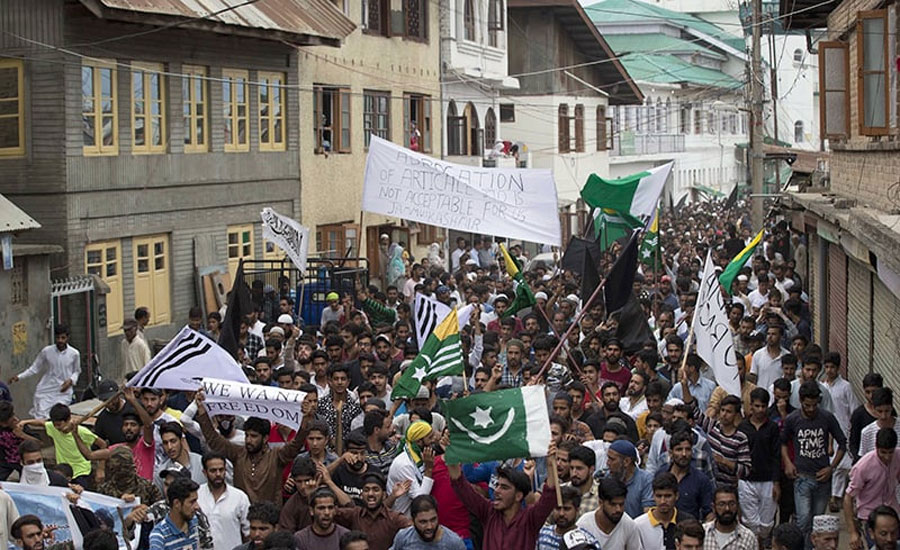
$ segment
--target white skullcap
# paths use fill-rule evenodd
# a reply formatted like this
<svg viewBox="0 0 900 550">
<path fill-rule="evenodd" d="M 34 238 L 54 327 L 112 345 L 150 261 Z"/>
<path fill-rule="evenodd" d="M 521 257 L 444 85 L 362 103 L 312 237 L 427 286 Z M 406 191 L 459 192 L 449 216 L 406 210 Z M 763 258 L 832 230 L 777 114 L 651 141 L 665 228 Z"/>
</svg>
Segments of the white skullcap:
<svg viewBox="0 0 900 550">
<path fill-rule="evenodd" d="M 838 517 L 825 514 L 814 516 L 812 523 L 812 533 L 828 533 L 840 531 L 840 522 Z"/>
<path fill-rule="evenodd" d="M 548 298 L 547 294 L 543 291 L 535 292 L 535 296 L 534 294 L 536 300 L 539 299 L 547 300 Z"/>
</svg>

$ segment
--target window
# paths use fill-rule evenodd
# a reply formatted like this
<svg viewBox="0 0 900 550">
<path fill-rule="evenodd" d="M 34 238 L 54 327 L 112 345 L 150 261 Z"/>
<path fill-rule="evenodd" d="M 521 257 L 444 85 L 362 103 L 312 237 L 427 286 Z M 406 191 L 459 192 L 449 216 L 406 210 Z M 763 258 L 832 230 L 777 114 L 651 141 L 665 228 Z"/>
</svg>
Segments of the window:
<svg viewBox="0 0 900 550">
<path fill-rule="evenodd" d="M 9 274 L 10 298 L 9 303 L 13 305 L 28 306 L 28 280 L 27 265 L 23 262 L 16 262 Z"/>
<path fill-rule="evenodd" d="M 612 111 L 612 134 L 610 142 L 612 144 L 614 139 L 618 139 L 619 135 L 621 131 L 621 116 L 622 108 L 617 106 L 611 106 L 610 108 Z"/>
<path fill-rule="evenodd" d="M 316 247 L 319 255 L 328 258 L 340 258 L 345 257 L 354 258 L 358 256 L 358 238 L 359 230 L 357 225 L 348 223 L 342 224 L 334 224 L 318 226 L 316 232 Z"/>
<path fill-rule="evenodd" d="M 248 115 L 249 103 L 248 80 L 249 76 L 247 71 L 233 70 L 223 70 L 222 91 L 224 127 L 224 151 L 229 152 L 242 152 L 249 151 L 249 120 Z"/>
<path fill-rule="evenodd" d="M 857 20 L 858 86 L 858 110 L 860 134 L 867 135 L 883 135 L 888 133 L 889 103 L 888 40 L 887 10 L 859 11 Z"/>
<path fill-rule="evenodd" d="M 636 106 L 632 108 L 634 112 L 635 120 L 635 124 L 634 128 L 636 133 L 640 134 L 644 132 L 644 110 L 642 105 L 640 106 Z"/>
<path fill-rule="evenodd" d="M 403 0 L 403 7 L 405 26 L 405 34 L 407 38 L 423 40 L 428 38 L 427 30 L 428 22 L 427 5 L 430 0 Z"/>
<path fill-rule="evenodd" d="M 24 62 L 20 60 L 8 59 L 0 59 L 0 156 L 23 156 L 25 152 L 24 80 L 23 82 Z"/>
<path fill-rule="evenodd" d="M 794 143 L 801 143 L 805 141 L 804 136 L 804 122 L 799 120 L 794 122 Z"/>
<path fill-rule="evenodd" d="M 515 111 L 515 104 L 499 104 L 499 114 L 501 123 L 512 122 L 516 122 Z"/>
<path fill-rule="evenodd" d="M 488 108 L 485 116 L 484 133 L 484 149 L 492 149 L 495 145 L 497 141 L 497 123 L 493 108 Z"/>
<path fill-rule="evenodd" d="M 463 144 L 464 140 L 463 130 L 464 124 L 464 118 L 459 116 L 457 107 L 455 101 L 451 100 L 448 105 L 446 126 L 447 128 L 447 155 L 454 156 L 462 155 Z"/>
<path fill-rule="evenodd" d="M 667 98 L 665 104 L 663 113 L 661 119 L 661 127 L 660 129 L 661 133 L 669 133 L 669 116 L 672 104 L 671 98 Z"/>
<path fill-rule="evenodd" d="M 364 117 L 363 121 L 364 129 L 364 143 L 365 147 L 369 146 L 371 140 L 371 136 L 374 135 L 386 140 L 390 140 L 390 93 L 386 92 L 364 91 Z"/>
<path fill-rule="evenodd" d="M 584 120 L 584 105 L 580 104 L 576 104 L 574 111 L 575 152 L 585 152 Z"/>
<path fill-rule="evenodd" d="M 474 4 L 475 0 L 463 0 L 464 4 L 464 36 L 465 40 L 474 41 L 476 40 L 475 33 L 475 6 Z"/>
<path fill-rule="evenodd" d="M 132 92 L 132 150 L 137 153 L 155 153 L 166 152 L 165 95 L 164 69 L 161 64 L 141 63 L 134 62 L 132 66 L 131 88 Z"/>
<path fill-rule="evenodd" d="M 239 264 L 242 259 L 254 259 L 253 226 L 249 223 L 248 225 L 230 226 L 227 229 L 227 257 L 228 269 L 232 279 L 234 279 Z"/>
<path fill-rule="evenodd" d="M 404 93 L 404 141 L 403 145 L 415 151 L 430 153 L 432 149 L 431 97 L 424 95 Z"/>
<path fill-rule="evenodd" d="M 705 115 L 701 107 L 697 107 L 699 108 L 694 112 L 693 129 L 693 133 L 700 136 L 703 132 L 703 123 Z"/>
<path fill-rule="evenodd" d="M 389 4 L 388 0 L 362 0 L 362 26 L 365 32 L 371 34 L 378 34 L 387 36 L 388 32 L 387 18 L 389 11 Z"/>
<path fill-rule="evenodd" d="M 121 330 L 124 316 L 121 270 L 121 246 L 118 240 L 87 244 L 85 248 L 85 270 L 87 274 L 95 275 L 104 281 L 109 287 L 109 292 L 106 296 L 107 321 L 107 333 L 113 333 Z"/>
<path fill-rule="evenodd" d="M 845 138 L 849 136 L 850 117 L 849 112 L 850 99 L 849 86 L 849 48 L 846 42 L 824 41 L 819 43 L 819 78 L 822 88 L 819 98 L 820 106 L 820 128 L 821 136 L 826 139 Z"/>
<path fill-rule="evenodd" d="M 691 108 L 690 104 L 684 104 L 680 106 L 679 113 L 679 134 L 690 134 L 691 128 Z"/>
<path fill-rule="evenodd" d="M 86 61 L 82 68 L 82 108 L 83 154 L 88 155 L 113 155 L 118 153 L 117 87 L 115 66 L 114 62 Z"/>
<path fill-rule="evenodd" d="M 186 76 L 182 80 L 182 92 L 184 123 L 184 152 L 208 152 L 208 98 L 206 74 L 206 68 L 184 65 L 182 71 Z"/>
<path fill-rule="evenodd" d="M 570 118 L 568 112 L 568 104 L 560 104 L 558 108 L 558 147 L 560 153 L 566 153 L 570 152 Z"/>
<path fill-rule="evenodd" d="M 154 235 L 156 236 L 137 237 L 133 239 L 134 277 L 135 307 L 148 307 L 150 311 L 150 325 L 165 324 L 169 323 L 171 319 L 171 303 L 169 261 L 169 235 Z"/>
<path fill-rule="evenodd" d="M 709 110 L 706 114 L 707 114 L 707 132 L 711 134 L 716 134 L 716 114 L 713 110 Z"/>
<path fill-rule="evenodd" d="M 463 113 L 465 134 L 463 143 L 464 149 L 463 154 L 470 156 L 481 156 L 483 152 L 481 145 L 481 133 L 479 120 L 477 110 L 470 101 L 466 106 Z"/>
<path fill-rule="evenodd" d="M 350 90 L 345 88 L 314 86 L 314 127 L 316 139 L 315 148 L 315 153 L 326 153 L 330 152 L 349 153 L 351 149 L 351 129 Z"/>
<path fill-rule="evenodd" d="M 803 58 L 803 54 L 802 50 L 798 48 L 794 50 L 793 55 L 793 62 L 796 64 L 802 64 Z"/>
<path fill-rule="evenodd" d="M 500 47 L 500 34 L 504 29 L 504 9 L 503 0 L 488 0 L 488 28 L 489 46 L 494 47 Z"/>
<path fill-rule="evenodd" d="M 598 105 L 596 108 L 596 151 L 603 151 L 608 149 L 608 140 L 606 112 L 606 107 L 602 105 Z"/>
<path fill-rule="evenodd" d="M 284 73 L 276 73 L 260 72 L 258 76 L 259 126 L 259 147 L 261 151 L 286 151 L 285 128 L 285 104 L 284 87 L 286 78 Z"/>
</svg>

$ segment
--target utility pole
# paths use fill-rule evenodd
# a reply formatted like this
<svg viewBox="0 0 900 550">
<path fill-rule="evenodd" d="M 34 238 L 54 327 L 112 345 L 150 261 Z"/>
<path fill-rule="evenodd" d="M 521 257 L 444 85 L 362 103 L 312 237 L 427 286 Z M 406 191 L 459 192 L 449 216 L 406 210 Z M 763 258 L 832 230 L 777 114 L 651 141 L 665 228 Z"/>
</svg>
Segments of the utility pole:
<svg viewBox="0 0 900 550">
<path fill-rule="evenodd" d="M 771 94 L 775 144 L 777 145 L 780 140 L 779 129 L 778 106 L 778 81 L 776 55 L 777 55 L 776 49 L 775 20 L 770 15 L 769 20 L 769 34 L 768 38 L 769 44 L 769 56 L 771 68 L 770 75 Z M 780 192 L 781 188 L 781 182 L 780 173 L 781 161 L 777 160 L 775 166 L 775 172 L 776 192 Z"/>
<path fill-rule="evenodd" d="M 762 0 L 752 0 L 752 52 L 750 82 L 751 104 L 751 145 L 750 150 L 751 160 L 751 218 L 755 232 L 763 226 L 763 161 L 764 157 L 763 146 L 763 86 L 761 64 L 761 40 Z"/>
</svg>

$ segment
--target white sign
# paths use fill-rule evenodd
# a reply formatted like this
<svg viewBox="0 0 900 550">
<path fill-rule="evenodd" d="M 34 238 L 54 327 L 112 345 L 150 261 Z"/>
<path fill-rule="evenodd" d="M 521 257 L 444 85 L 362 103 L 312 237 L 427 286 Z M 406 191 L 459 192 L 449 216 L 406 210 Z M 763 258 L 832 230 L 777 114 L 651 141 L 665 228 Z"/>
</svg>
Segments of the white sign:
<svg viewBox="0 0 900 550">
<path fill-rule="evenodd" d="M 274 387 L 240 383 L 227 380 L 204 378 L 202 384 L 206 398 L 205 405 L 210 415 L 232 415 L 260 417 L 299 430 L 302 419 L 301 405 L 307 393 Z"/>
<path fill-rule="evenodd" d="M 261 213 L 263 233 L 263 238 L 272 242 L 284 251 L 301 272 L 305 272 L 307 267 L 307 258 L 309 243 L 309 228 L 303 226 L 291 218 L 279 214 L 272 209 L 267 207 Z"/>
<path fill-rule="evenodd" d="M 366 166 L 362 208 L 367 211 L 466 232 L 499 236 L 539 243 L 560 246 L 561 240 L 556 187 L 550 170 L 489 168 L 453 164 L 418 153 L 373 136 L 369 149 Z"/>
<path fill-rule="evenodd" d="M 738 366 L 734 350 L 733 339 L 729 326 L 725 303 L 711 257 L 711 253 L 708 251 L 692 323 L 695 340 L 696 352 L 712 369 L 717 383 L 731 395 L 741 397 L 741 385 Z"/>
</svg>

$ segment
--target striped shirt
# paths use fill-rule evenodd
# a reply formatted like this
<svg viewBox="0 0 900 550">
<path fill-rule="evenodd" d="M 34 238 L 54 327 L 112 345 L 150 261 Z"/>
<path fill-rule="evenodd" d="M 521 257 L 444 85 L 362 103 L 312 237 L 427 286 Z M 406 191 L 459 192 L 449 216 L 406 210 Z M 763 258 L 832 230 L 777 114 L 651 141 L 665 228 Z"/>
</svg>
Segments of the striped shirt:
<svg viewBox="0 0 900 550">
<path fill-rule="evenodd" d="M 752 465 L 748 434 L 736 429 L 732 434 L 725 434 L 721 425 L 717 420 L 708 417 L 696 407 L 697 400 L 695 399 L 692 404 L 694 418 L 707 435 L 712 452 L 719 455 L 725 459 L 734 463 L 734 471 L 728 471 L 718 463 L 715 472 L 715 478 L 717 485 L 727 484 L 736 486 L 739 479 L 745 479 L 751 471 Z"/>
<path fill-rule="evenodd" d="M 182 531 L 172 522 L 171 518 L 167 515 L 164 520 L 156 525 L 150 533 L 150 550 L 199 550 L 199 543 L 198 520 L 196 516 L 189 521 L 187 532 Z"/>
</svg>

